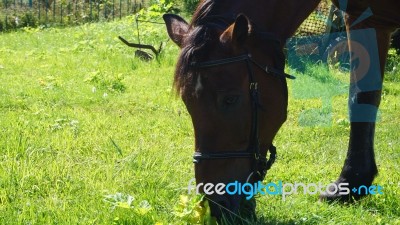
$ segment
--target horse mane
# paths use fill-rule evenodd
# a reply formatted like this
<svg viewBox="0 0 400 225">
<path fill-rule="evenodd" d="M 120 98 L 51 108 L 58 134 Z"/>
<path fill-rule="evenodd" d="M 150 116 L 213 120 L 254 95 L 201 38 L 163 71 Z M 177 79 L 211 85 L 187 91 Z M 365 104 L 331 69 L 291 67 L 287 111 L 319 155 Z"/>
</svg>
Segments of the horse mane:
<svg viewBox="0 0 400 225">
<path fill-rule="evenodd" d="M 212 16 L 218 16 L 219 0 L 202 0 L 195 11 L 190 24 L 190 33 L 188 33 L 184 46 L 181 50 L 180 56 L 177 63 L 174 80 L 174 86 L 178 93 L 182 93 L 185 89 L 187 87 L 191 85 L 194 79 L 195 74 L 190 69 L 190 63 L 194 61 L 199 61 L 204 60 L 209 49 L 212 49 L 213 45 L 215 45 L 215 41 L 211 41 L 218 35 L 215 29 L 203 24 Z"/>
<path fill-rule="evenodd" d="M 190 25 L 192 26 L 196 26 L 202 22 L 205 18 L 211 15 L 217 15 L 217 11 L 219 7 L 217 7 L 221 4 L 217 4 L 221 1 L 215 0 L 202 0 L 199 4 L 195 11 L 193 15 L 192 20 Z"/>
</svg>

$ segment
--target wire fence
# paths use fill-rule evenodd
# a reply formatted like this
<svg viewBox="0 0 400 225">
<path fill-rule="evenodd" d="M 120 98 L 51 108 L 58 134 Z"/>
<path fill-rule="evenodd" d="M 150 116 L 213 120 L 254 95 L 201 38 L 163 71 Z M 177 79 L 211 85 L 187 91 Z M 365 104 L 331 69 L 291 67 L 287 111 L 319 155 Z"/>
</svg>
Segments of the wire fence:
<svg viewBox="0 0 400 225">
<path fill-rule="evenodd" d="M 295 36 L 302 36 L 319 35 L 324 33 L 329 32 L 329 18 L 331 10 L 332 5 L 329 1 L 325 0 L 322 0 L 315 10 L 311 13 L 311 14 L 301 25 L 296 32 Z"/>
<path fill-rule="evenodd" d="M 5 31 L 28 26 L 32 27 L 58 25 L 73 25 L 96 21 L 105 21 L 112 20 L 136 13 L 142 8 L 149 5 L 149 0 L 0 0 L 0 31 Z"/>
</svg>

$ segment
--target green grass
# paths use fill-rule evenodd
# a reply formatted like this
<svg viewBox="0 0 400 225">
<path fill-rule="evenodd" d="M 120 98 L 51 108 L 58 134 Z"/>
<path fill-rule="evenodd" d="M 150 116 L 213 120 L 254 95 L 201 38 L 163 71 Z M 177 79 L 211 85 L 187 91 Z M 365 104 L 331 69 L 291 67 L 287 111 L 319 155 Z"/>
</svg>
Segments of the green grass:
<svg viewBox="0 0 400 225">
<path fill-rule="evenodd" d="M 194 141 L 191 120 L 181 100 L 176 97 L 172 87 L 172 78 L 178 49 L 169 41 L 159 60 L 146 63 L 134 57 L 133 49 L 126 47 L 117 39 L 118 35 L 134 41 L 133 25 L 126 20 L 117 22 L 85 25 L 71 28 L 38 30 L 30 29 L 0 35 L 0 224 L 156 224 L 187 224 L 189 220 L 182 217 L 181 196 L 186 194 L 187 183 L 194 175 L 191 159 Z M 318 202 L 317 196 L 295 195 L 289 196 L 285 202 L 278 196 L 264 196 L 257 199 L 257 212 L 261 223 L 284 224 L 400 224 L 400 170 L 399 101 L 400 87 L 392 77 L 400 74 L 391 74 L 385 86 L 381 108 L 381 117 L 377 127 L 376 144 L 376 156 L 380 171 L 375 183 L 384 186 L 384 195 L 369 197 L 353 205 L 329 204 Z M 307 86 L 302 80 L 319 81 L 305 78 L 290 83 L 291 93 L 288 119 L 275 141 L 280 158 L 269 172 L 266 182 L 315 182 L 330 183 L 337 177 L 345 157 L 348 139 L 347 98 L 345 93 L 331 97 L 332 118 L 329 126 L 310 126 L 299 119 L 308 110 L 322 108 L 325 100 L 317 96 L 299 97 L 295 91 Z M 155 25 L 141 41 L 158 46 L 159 41 L 167 39 L 164 27 Z"/>
</svg>

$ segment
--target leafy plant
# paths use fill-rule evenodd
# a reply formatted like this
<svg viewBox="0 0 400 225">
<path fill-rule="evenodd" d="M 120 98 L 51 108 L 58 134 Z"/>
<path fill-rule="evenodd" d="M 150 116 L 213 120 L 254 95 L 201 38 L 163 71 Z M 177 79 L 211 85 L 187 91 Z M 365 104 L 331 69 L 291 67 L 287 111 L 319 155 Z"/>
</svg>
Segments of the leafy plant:
<svg viewBox="0 0 400 225">
<path fill-rule="evenodd" d="M 1 32 L 5 30 L 4 25 L 2 20 L 0 18 L 0 32 Z"/>
<path fill-rule="evenodd" d="M 107 72 L 98 71 L 94 71 L 89 74 L 87 78 L 86 76 L 85 82 L 89 82 L 93 84 L 98 88 L 112 92 L 117 92 L 121 93 L 125 91 L 126 89 L 125 85 L 122 83 L 123 78 L 122 74 L 116 74 L 118 75 L 110 74 Z"/>
<path fill-rule="evenodd" d="M 174 209 L 174 215 L 178 217 L 180 221 L 185 221 L 190 224 L 210 224 L 208 225 L 216 224 L 215 218 L 211 216 L 211 212 L 208 203 L 204 198 L 204 196 L 198 195 L 192 197 L 185 195 L 180 195 L 179 200 Z"/>
<path fill-rule="evenodd" d="M 174 4 L 172 1 L 162 0 L 157 0 L 156 2 L 147 8 L 144 8 L 139 11 L 135 16 L 138 17 L 143 20 L 154 21 L 160 20 L 163 14 L 170 12 L 171 9 L 173 8 Z"/>
<path fill-rule="evenodd" d="M 34 15 L 32 12 L 29 11 L 27 12 L 22 16 L 21 21 L 21 26 L 24 27 L 36 27 L 38 24 L 38 20 Z"/>
<path fill-rule="evenodd" d="M 197 6 L 200 1 L 198 0 L 184 0 L 184 6 L 186 11 L 190 13 L 194 11 L 195 10 Z"/>
<path fill-rule="evenodd" d="M 398 73 L 400 69 L 400 55 L 398 54 L 397 53 L 396 49 L 390 49 L 388 53 L 388 55 L 386 65 L 386 72 L 393 73 Z"/>
<path fill-rule="evenodd" d="M 133 209 L 134 212 L 139 214 L 140 215 L 144 215 L 148 213 L 152 208 L 148 201 L 144 200 L 138 203 L 136 202 L 134 197 L 128 194 L 124 194 L 119 192 L 115 194 L 105 195 L 104 197 L 104 201 L 109 203 L 112 207 L 112 209 L 118 208 L 129 209 Z"/>
</svg>

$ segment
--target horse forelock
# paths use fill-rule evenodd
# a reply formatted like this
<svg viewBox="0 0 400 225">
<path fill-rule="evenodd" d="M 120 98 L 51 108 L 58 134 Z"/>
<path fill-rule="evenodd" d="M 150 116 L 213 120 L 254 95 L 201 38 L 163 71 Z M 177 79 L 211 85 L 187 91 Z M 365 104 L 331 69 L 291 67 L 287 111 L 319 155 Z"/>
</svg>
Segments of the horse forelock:
<svg viewBox="0 0 400 225">
<path fill-rule="evenodd" d="M 185 41 L 184 46 L 181 51 L 177 64 L 175 74 L 174 82 L 174 86 L 178 93 L 182 94 L 189 87 L 194 87 L 196 80 L 197 73 L 191 68 L 191 62 L 200 62 L 206 60 L 211 49 L 215 47 L 219 38 L 218 34 L 215 29 L 205 26 L 199 26 L 193 28 L 188 35 Z"/>
<path fill-rule="evenodd" d="M 220 1 L 212 0 L 202 0 L 196 9 L 194 13 L 192 18 L 191 25 L 193 27 L 198 25 L 201 24 L 202 20 L 203 20 L 209 16 L 215 14 L 218 9 L 218 2 Z"/>
<path fill-rule="evenodd" d="M 196 61 L 204 61 L 207 57 L 207 55 L 215 45 L 219 39 L 218 30 L 229 25 L 225 21 L 221 20 L 219 11 L 220 11 L 222 1 L 218 0 L 202 0 L 195 11 L 190 24 L 190 31 L 185 39 L 184 46 L 181 51 L 177 64 L 174 81 L 174 86 L 178 93 L 182 94 L 189 87 L 194 87 L 197 79 L 196 74 L 190 69 L 190 63 Z M 228 18 L 229 21 L 231 18 Z"/>
</svg>

